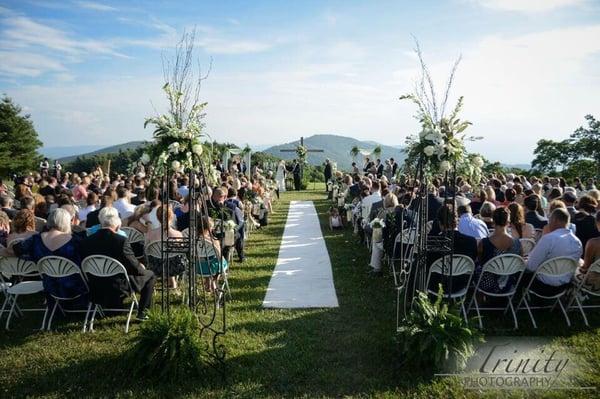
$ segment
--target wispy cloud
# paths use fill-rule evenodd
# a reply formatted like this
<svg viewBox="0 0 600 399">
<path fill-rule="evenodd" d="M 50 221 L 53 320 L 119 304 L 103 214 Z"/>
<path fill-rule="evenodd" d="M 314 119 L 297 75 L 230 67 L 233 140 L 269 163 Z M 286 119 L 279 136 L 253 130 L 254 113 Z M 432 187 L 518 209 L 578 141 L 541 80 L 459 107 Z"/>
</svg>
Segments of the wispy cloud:
<svg viewBox="0 0 600 399">
<path fill-rule="evenodd" d="M 41 75 L 45 72 L 66 71 L 65 64 L 82 61 L 86 56 L 99 55 L 128 58 L 128 56 L 116 50 L 115 46 L 107 41 L 94 40 L 78 36 L 36 21 L 26 16 L 7 10 L 0 13 L 0 21 L 2 28 L 0 32 L 0 51 L 3 55 L 0 70 L 4 74 L 11 74 L 19 76 L 36 77 Z"/>
<path fill-rule="evenodd" d="M 494 9 L 507 11 L 528 12 L 526 13 L 539 12 L 545 12 L 568 7 L 582 5 L 586 0 L 472 0 L 483 6 Z"/>
<path fill-rule="evenodd" d="M 74 4 L 75 4 L 81 8 L 98 11 L 106 12 L 117 11 L 118 9 L 114 7 L 101 3 L 90 1 L 75 1 Z"/>
</svg>

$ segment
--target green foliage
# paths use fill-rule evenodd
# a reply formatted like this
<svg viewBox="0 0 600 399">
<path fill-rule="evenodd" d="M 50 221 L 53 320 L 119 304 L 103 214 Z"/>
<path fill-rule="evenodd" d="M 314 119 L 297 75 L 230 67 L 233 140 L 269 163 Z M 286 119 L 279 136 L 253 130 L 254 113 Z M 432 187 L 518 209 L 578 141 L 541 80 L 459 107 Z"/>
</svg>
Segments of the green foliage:
<svg viewBox="0 0 600 399">
<path fill-rule="evenodd" d="M 582 126 L 578 128 L 571 134 L 569 139 L 558 141 L 543 139 L 537 142 L 536 148 L 534 151 L 535 158 L 532 162 L 532 166 L 537 172 L 551 174 L 566 174 L 570 177 L 591 177 L 596 174 L 600 174 L 600 121 L 596 120 L 592 115 L 586 115 L 585 118 L 588 124 L 587 128 Z"/>
<path fill-rule="evenodd" d="M 8 176 L 14 173 L 20 173 L 37 169 L 38 163 L 41 157 L 36 151 L 42 145 L 29 114 L 21 115 L 22 109 L 7 96 L 3 96 L 0 102 L 0 176 Z"/>
<path fill-rule="evenodd" d="M 353 160 L 360 154 L 360 150 L 358 146 L 353 146 L 350 151 L 350 154 Z"/>
<path fill-rule="evenodd" d="M 264 165 L 267 163 L 273 163 L 278 162 L 281 158 L 275 156 L 265 152 L 255 152 L 251 154 L 251 161 L 252 165 Z"/>
<path fill-rule="evenodd" d="M 479 330 L 471 329 L 462 317 L 456 307 L 449 308 L 447 304 L 442 302 L 443 292 L 440 285 L 437 299 L 432 303 L 425 292 L 419 292 L 411 310 L 403 325 L 399 327 L 397 336 L 404 365 L 414 369 L 430 370 L 434 372 L 440 370 L 447 361 L 454 362 L 454 366 L 463 367 L 468 357 L 472 355 L 474 348 L 473 344 L 482 338 Z"/>
<path fill-rule="evenodd" d="M 121 150 L 117 153 L 101 154 L 85 157 L 87 156 L 79 156 L 73 161 L 63 165 L 64 169 L 75 173 L 79 173 L 84 172 L 88 173 L 93 170 L 97 165 L 103 165 L 106 161 L 110 160 L 112 164 L 110 168 L 111 172 L 123 174 L 132 173 L 136 163 L 140 158 L 145 149 L 144 146 L 136 149 Z"/>
<path fill-rule="evenodd" d="M 133 346 L 129 354 L 132 368 L 134 373 L 140 376 L 156 378 L 172 382 L 179 381 L 186 377 L 198 377 L 206 360 L 206 351 L 207 345 L 200 339 L 200 326 L 196 316 L 191 310 L 185 307 L 172 307 L 170 316 L 156 309 L 149 312 L 149 319 L 140 326 L 139 334 L 135 335 L 133 339 Z"/>
</svg>

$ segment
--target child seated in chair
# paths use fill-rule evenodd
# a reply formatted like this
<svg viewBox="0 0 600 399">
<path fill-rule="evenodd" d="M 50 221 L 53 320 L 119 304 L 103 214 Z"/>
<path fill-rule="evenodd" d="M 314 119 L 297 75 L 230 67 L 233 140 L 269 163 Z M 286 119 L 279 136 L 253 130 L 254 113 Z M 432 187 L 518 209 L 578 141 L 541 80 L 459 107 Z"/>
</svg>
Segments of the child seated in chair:
<svg viewBox="0 0 600 399">
<path fill-rule="evenodd" d="M 339 210 L 335 207 L 331 207 L 329 211 L 329 222 L 330 230 L 342 229 L 344 227 L 343 225 L 343 221 L 339 213 Z"/>
</svg>

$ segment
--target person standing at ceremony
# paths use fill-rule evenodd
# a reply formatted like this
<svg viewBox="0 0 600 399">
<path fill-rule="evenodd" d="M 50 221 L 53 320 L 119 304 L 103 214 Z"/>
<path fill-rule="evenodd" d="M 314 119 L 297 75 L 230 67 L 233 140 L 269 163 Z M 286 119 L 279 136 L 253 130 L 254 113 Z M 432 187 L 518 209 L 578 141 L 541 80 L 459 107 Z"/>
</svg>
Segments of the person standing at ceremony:
<svg viewBox="0 0 600 399">
<path fill-rule="evenodd" d="M 397 173 L 398 168 L 398 164 L 396 163 L 394 158 L 390 158 L 390 163 L 392 167 L 392 177 L 395 177 Z"/>
<path fill-rule="evenodd" d="M 366 174 L 370 173 L 370 169 L 373 167 L 374 163 L 367 157 L 365 159 L 365 163 L 363 168 L 363 172 Z"/>
<path fill-rule="evenodd" d="M 49 165 L 48 158 L 44 158 L 42 162 L 40 162 L 40 173 L 43 178 L 49 177 L 48 176 Z"/>
<path fill-rule="evenodd" d="M 279 199 L 280 192 L 286 192 L 285 181 L 286 169 L 285 162 L 284 160 L 280 160 L 278 164 L 275 177 L 277 188 L 276 192 Z"/>
<path fill-rule="evenodd" d="M 57 159 L 54 162 L 54 175 L 58 182 L 59 181 L 61 180 L 61 174 L 62 166 Z"/>
<path fill-rule="evenodd" d="M 301 186 L 301 167 L 297 160 L 295 158 L 293 162 L 292 170 L 294 181 L 295 190 L 300 192 Z"/>
<path fill-rule="evenodd" d="M 329 159 L 327 159 L 325 160 L 324 169 L 324 173 L 325 183 L 329 182 L 329 181 L 332 177 L 332 166 Z"/>
</svg>

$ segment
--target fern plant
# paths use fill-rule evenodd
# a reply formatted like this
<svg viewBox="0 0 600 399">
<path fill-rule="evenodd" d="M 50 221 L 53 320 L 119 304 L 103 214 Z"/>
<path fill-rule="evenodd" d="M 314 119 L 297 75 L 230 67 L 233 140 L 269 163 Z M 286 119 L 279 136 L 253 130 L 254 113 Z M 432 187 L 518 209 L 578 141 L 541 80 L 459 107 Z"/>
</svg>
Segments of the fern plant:
<svg viewBox="0 0 600 399">
<path fill-rule="evenodd" d="M 440 370 L 447 364 L 458 369 L 464 368 L 467 360 L 474 352 L 474 344 L 483 339 L 479 330 L 470 328 L 468 324 L 460 315 L 458 308 L 442 302 L 443 292 L 440 284 L 437 299 L 432 303 L 425 292 L 418 292 L 410 312 L 405 320 L 405 324 L 399 327 L 397 336 L 403 365 L 415 369 L 419 369 L 434 372 Z"/>
<path fill-rule="evenodd" d="M 183 381 L 181 378 L 199 376 L 202 368 L 206 361 L 207 346 L 201 339 L 199 335 L 200 329 L 199 323 L 195 315 L 190 309 L 183 307 L 173 307 L 170 315 L 154 309 L 149 312 L 149 319 L 141 324 L 139 334 L 133 337 L 133 344 L 130 354 L 131 365 L 135 375 L 170 381 Z"/>
</svg>

